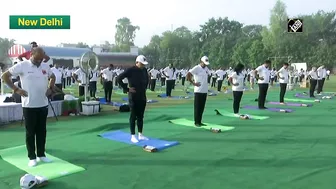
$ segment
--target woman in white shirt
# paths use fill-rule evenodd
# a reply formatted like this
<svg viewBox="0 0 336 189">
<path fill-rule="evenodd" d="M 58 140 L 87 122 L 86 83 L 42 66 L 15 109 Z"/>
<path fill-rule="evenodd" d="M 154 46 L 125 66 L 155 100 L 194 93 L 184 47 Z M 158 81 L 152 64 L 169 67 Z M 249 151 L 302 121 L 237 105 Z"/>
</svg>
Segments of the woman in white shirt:
<svg viewBox="0 0 336 189">
<path fill-rule="evenodd" d="M 238 64 L 235 68 L 234 70 L 229 77 L 229 81 L 232 85 L 233 97 L 233 108 L 234 114 L 238 114 L 239 113 L 240 103 L 243 95 L 244 87 L 244 82 L 245 74 L 243 73 L 244 67 L 244 65 L 242 64 Z"/>
<path fill-rule="evenodd" d="M 310 81 L 310 89 L 309 94 L 311 98 L 315 98 L 314 93 L 317 83 L 318 77 L 317 71 L 316 67 L 312 67 L 312 70 L 308 73 L 308 77 Z"/>
</svg>

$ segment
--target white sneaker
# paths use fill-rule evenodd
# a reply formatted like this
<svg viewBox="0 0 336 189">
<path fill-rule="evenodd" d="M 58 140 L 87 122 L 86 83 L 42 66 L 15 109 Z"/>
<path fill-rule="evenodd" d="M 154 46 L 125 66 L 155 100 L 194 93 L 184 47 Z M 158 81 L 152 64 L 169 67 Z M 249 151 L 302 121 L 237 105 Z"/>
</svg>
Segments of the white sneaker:
<svg viewBox="0 0 336 189">
<path fill-rule="evenodd" d="M 34 167 L 38 164 L 37 163 L 36 159 L 32 160 L 29 160 L 28 166 L 30 167 Z"/>
<path fill-rule="evenodd" d="M 133 134 L 131 137 L 131 142 L 136 143 L 140 142 L 139 141 Z"/>
<path fill-rule="evenodd" d="M 138 135 L 139 140 L 150 140 L 148 138 L 144 136 L 140 133 Z"/>
<path fill-rule="evenodd" d="M 38 157 L 37 160 L 39 162 L 49 163 L 53 161 L 52 160 L 46 157 Z"/>
</svg>

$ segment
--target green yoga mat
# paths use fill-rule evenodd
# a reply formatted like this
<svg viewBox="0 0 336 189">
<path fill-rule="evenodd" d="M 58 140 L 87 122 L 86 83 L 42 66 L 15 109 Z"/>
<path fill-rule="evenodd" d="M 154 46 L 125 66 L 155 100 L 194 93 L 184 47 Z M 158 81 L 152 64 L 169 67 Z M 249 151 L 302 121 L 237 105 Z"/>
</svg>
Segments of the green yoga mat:
<svg viewBox="0 0 336 189">
<path fill-rule="evenodd" d="M 296 99 L 284 98 L 285 101 L 296 102 L 301 102 L 314 103 L 315 101 L 314 100 L 304 99 Z"/>
<path fill-rule="evenodd" d="M 229 112 L 225 110 L 216 109 L 215 112 L 220 115 L 228 117 L 234 117 L 238 118 L 239 116 L 234 114 L 234 113 Z M 247 114 L 252 118 L 250 119 L 260 120 L 264 120 L 270 118 L 267 116 L 260 116 Z"/>
<path fill-rule="evenodd" d="M 234 129 L 234 127 L 230 126 L 224 126 L 215 124 L 207 123 L 203 123 L 207 126 L 197 127 L 195 127 L 194 121 L 189 120 L 184 118 L 180 118 L 180 119 L 171 120 L 168 122 L 175 124 L 185 126 L 191 127 L 204 129 L 209 130 L 210 130 L 210 128 L 222 129 L 220 130 L 222 131 L 226 131 Z"/>
<path fill-rule="evenodd" d="M 37 166 L 35 167 L 29 167 L 28 165 L 28 161 L 26 147 L 24 146 L 20 146 L 16 147 L 10 148 L 0 150 L 0 155 L 3 160 L 28 173 L 33 175 L 37 175 L 45 177 L 49 180 L 76 173 L 86 170 L 84 168 L 77 166 L 65 161 L 58 158 L 50 155 L 51 154 L 47 154 L 45 155 L 53 161 L 53 162 L 49 163 L 45 163 L 39 162 Z"/>
</svg>

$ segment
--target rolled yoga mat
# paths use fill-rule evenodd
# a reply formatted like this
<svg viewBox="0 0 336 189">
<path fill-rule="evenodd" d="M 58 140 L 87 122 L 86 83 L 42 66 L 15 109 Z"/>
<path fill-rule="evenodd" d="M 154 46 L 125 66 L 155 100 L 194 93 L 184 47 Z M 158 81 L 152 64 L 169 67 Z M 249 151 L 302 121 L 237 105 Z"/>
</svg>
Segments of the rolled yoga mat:
<svg viewBox="0 0 336 189">
<path fill-rule="evenodd" d="M 311 104 L 307 104 L 293 103 L 288 103 L 282 104 L 279 102 L 268 102 L 269 104 L 278 105 L 286 106 L 301 107 L 310 107 L 313 105 Z"/>
<path fill-rule="evenodd" d="M 0 155 L 3 160 L 24 171 L 30 174 L 42 176 L 50 180 L 76 173 L 83 171 L 85 171 L 85 169 L 53 156 L 49 154 L 46 154 L 47 157 L 53 161 L 50 163 L 40 163 L 35 167 L 30 167 L 28 166 L 28 162 L 26 146 L 24 145 L 22 146 L 21 146 L 10 148 L 0 150 Z"/>
<path fill-rule="evenodd" d="M 226 117 L 230 117 L 239 118 L 240 116 L 241 115 L 237 115 L 233 113 L 229 112 L 225 110 L 219 109 L 215 109 L 215 111 L 217 115 L 221 115 Z M 249 115 L 250 119 L 259 120 L 264 120 L 270 118 L 267 116 L 262 116 L 252 115 L 248 114 L 248 117 Z"/>
<path fill-rule="evenodd" d="M 245 109 L 258 110 L 267 110 L 273 112 L 279 112 L 290 113 L 294 111 L 295 110 L 283 108 L 274 108 L 270 107 L 266 109 L 260 109 L 256 106 L 244 106 Z"/>
</svg>

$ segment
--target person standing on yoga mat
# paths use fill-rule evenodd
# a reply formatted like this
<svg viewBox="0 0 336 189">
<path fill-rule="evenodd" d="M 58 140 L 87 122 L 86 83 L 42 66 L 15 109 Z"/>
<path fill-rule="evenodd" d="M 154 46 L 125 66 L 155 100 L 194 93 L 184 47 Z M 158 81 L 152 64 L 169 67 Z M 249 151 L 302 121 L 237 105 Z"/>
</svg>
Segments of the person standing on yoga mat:
<svg viewBox="0 0 336 189">
<path fill-rule="evenodd" d="M 289 75 L 288 68 L 289 64 L 287 63 L 283 63 L 283 67 L 277 72 L 277 78 L 279 78 L 280 88 L 280 104 L 284 104 L 284 97 L 286 92 L 287 86 L 287 84 L 289 80 Z"/>
<path fill-rule="evenodd" d="M 318 82 L 317 80 L 318 83 L 317 86 L 318 84 L 317 89 L 317 94 L 320 94 L 323 90 L 323 88 L 327 74 L 327 72 L 323 64 L 322 67 L 321 65 L 318 69 L 317 67 L 318 78 Z"/>
<path fill-rule="evenodd" d="M 174 88 L 175 80 L 176 79 L 175 76 L 175 71 L 176 71 L 174 67 L 173 68 L 173 64 L 169 64 L 169 66 L 165 68 L 162 72 L 163 75 L 166 79 L 166 95 L 167 97 L 171 97 L 171 93 L 173 88 Z"/>
<path fill-rule="evenodd" d="M 30 59 L 21 62 L 13 66 L 1 76 L 5 82 L 13 91 L 21 96 L 23 111 L 23 115 L 25 120 L 26 136 L 26 145 L 28 152 L 29 161 L 28 166 L 32 167 L 36 166 L 38 161 L 46 162 L 47 163 L 52 161 L 45 156 L 46 132 L 46 124 L 48 112 L 48 101 L 47 96 L 49 96 L 55 85 L 55 76 L 52 72 L 48 64 L 41 63 L 43 62 L 45 55 L 44 49 L 37 47 L 32 50 Z M 19 76 L 20 78 L 22 88 L 19 88 L 12 83 L 11 76 Z M 35 141 L 36 143 L 36 148 L 35 147 Z M 35 152 L 36 149 L 37 154 Z"/>
<path fill-rule="evenodd" d="M 123 88 L 123 90 L 128 92 L 129 105 L 131 110 L 130 117 L 129 121 L 130 121 L 131 142 L 136 143 L 140 140 L 149 140 L 143 134 L 143 121 L 147 100 L 146 95 L 146 91 L 149 80 L 149 76 L 146 68 L 145 67 L 148 63 L 146 57 L 140 54 L 136 59 L 136 65 L 126 70 L 117 77 L 118 82 Z M 123 83 L 123 78 L 127 78 L 129 83 L 129 88 L 121 83 Z M 137 122 L 138 134 L 138 138 L 136 138 L 135 133 L 135 122 Z"/>
<path fill-rule="evenodd" d="M 312 69 L 308 74 L 308 78 L 310 81 L 310 87 L 309 94 L 311 98 L 315 98 L 314 94 L 314 90 L 315 91 L 318 80 L 318 75 L 316 67 L 312 67 Z"/>
<path fill-rule="evenodd" d="M 267 93 L 269 87 L 270 79 L 270 71 L 269 69 L 271 62 L 270 60 L 266 60 L 263 65 L 262 65 L 258 67 L 254 70 L 255 76 L 258 81 L 259 88 L 258 107 L 260 109 L 267 109 L 265 106 L 265 104 Z"/>
<path fill-rule="evenodd" d="M 238 114 L 239 112 L 241 99 L 242 99 L 244 88 L 244 82 L 245 74 L 243 73 L 244 67 L 244 65 L 239 63 L 234 69 L 234 70 L 229 77 L 228 81 L 232 84 L 233 98 L 233 108 L 234 114 Z"/>
<path fill-rule="evenodd" d="M 195 126 L 198 127 L 204 126 L 206 125 L 202 123 L 202 118 L 205 107 L 207 96 L 209 84 L 208 83 L 208 76 L 211 75 L 210 71 L 207 66 L 209 65 L 209 61 L 207 56 L 203 56 L 201 59 L 200 64 L 196 66 L 189 70 L 187 74 L 187 81 L 189 81 L 193 86 L 194 84 L 194 118 Z"/>
</svg>

